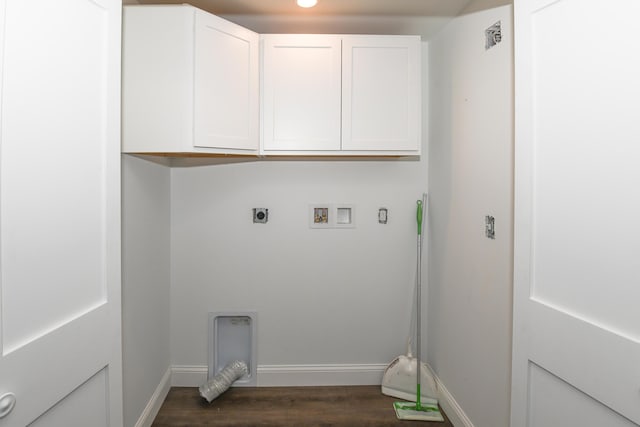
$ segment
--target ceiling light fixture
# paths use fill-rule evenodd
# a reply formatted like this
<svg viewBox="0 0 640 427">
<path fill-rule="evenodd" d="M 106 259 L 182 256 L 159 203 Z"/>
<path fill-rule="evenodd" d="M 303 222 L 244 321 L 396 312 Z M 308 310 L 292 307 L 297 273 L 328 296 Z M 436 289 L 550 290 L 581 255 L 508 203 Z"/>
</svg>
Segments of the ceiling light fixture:
<svg viewBox="0 0 640 427">
<path fill-rule="evenodd" d="M 317 0 L 297 0 L 297 5 L 304 8 L 310 8 L 316 5 L 317 4 Z"/>
</svg>

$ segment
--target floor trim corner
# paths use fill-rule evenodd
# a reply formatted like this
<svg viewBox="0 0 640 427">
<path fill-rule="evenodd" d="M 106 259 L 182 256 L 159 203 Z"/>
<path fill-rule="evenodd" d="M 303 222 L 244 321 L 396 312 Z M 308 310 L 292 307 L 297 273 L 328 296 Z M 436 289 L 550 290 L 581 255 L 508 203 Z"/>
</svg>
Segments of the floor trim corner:
<svg viewBox="0 0 640 427">
<path fill-rule="evenodd" d="M 160 382 L 136 423 L 134 427 L 151 427 L 151 426 L 161 407 L 171 387 L 172 369 L 170 366 L 163 376 Z"/>
</svg>

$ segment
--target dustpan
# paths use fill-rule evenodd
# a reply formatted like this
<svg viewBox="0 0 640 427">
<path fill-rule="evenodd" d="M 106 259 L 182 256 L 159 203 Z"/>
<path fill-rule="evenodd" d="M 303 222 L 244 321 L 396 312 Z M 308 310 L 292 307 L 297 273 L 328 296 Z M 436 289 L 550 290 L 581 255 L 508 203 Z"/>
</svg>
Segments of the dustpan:
<svg viewBox="0 0 640 427">
<path fill-rule="evenodd" d="M 383 394 L 405 400 L 412 401 L 416 400 L 416 392 L 417 358 L 411 356 L 410 351 L 407 355 L 402 355 L 395 358 L 386 369 L 383 376 L 381 389 Z M 421 403 L 438 405 L 435 380 L 425 364 L 421 362 Z"/>
</svg>

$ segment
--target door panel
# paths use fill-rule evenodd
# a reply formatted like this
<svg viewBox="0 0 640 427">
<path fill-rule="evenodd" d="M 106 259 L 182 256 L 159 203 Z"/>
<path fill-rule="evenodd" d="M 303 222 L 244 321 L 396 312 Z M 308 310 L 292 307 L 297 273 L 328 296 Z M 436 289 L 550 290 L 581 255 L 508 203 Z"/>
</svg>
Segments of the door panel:
<svg viewBox="0 0 640 427">
<path fill-rule="evenodd" d="M 594 324 L 588 319 L 581 318 L 558 308 L 531 301 L 528 308 L 530 330 L 529 341 L 529 360 L 558 376 L 580 390 L 623 414 L 632 414 L 638 410 L 638 386 L 640 378 L 638 374 L 637 363 L 640 358 L 640 345 L 634 341 L 619 335 L 600 325 Z"/>
<path fill-rule="evenodd" d="M 28 425 L 54 406 L 72 408 L 51 412 L 59 425 L 75 425 L 75 412 L 82 415 L 85 391 L 80 386 L 103 370 L 107 385 L 102 390 L 101 407 L 113 426 L 121 425 L 120 308 L 120 194 L 119 162 L 120 22 L 121 5 L 119 1 L 67 0 L 55 2 L 44 0 L 1 0 L 2 36 L 0 144 L 0 385 L 0 393 L 13 392 L 18 400 L 15 409 L 0 421 L 0 426 Z"/>
<path fill-rule="evenodd" d="M 108 413 L 105 409 L 104 401 L 108 398 L 105 394 L 107 387 L 107 372 L 105 368 L 95 375 L 75 390 L 63 400 L 45 413 L 29 426 L 32 427 L 109 427 Z M 72 424 L 69 423 L 71 419 Z"/>
<path fill-rule="evenodd" d="M 548 402 L 543 395 L 548 387 L 559 387 L 557 411 L 576 417 L 568 425 L 596 426 L 640 423 L 640 312 L 636 309 L 640 296 L 640 272 L 637 267 L 640 250 L 640 196 L 636 186 L 640 179 L 640 125 L 637 102 L 640 97 L 640 60 L 637 55 L 629 55 L 640 36 L 640 3 L 632 0 L 618 0 L 606 3 L 593 0 L 521 0 L 515 2 L 516 148 L 515 171 L 514 328 L 512 402 L 512 425 L 548 426 L 567 425 L 559 415 L 540 413 Z"/>
<path fill-rule="evenodd" d="M 532 427 L 567 426 L 589 425 L 613 427 L 632 427 L 637 425 L 614 412 L 606 406 L 591 398 L 566 382 L 532 363 L 530 371 L 531 405 L 529 415 L 528 425 Z"/>
<path fill-rule="evenodd" d="M 109 22 L 104 19 L 104 10 L 87 1 L 80 1 L 80 13 L 86 17 L 76 32 L 56 31 L 52 26 L 64 19 L 48 8 L 34 8 L 24 1 L 23 10 L 14 2 L 8 2 L 8 16 L 15 14 L 31 14 L 30 23 L 38 22 L 39 30 L 46 31 L 46 37 L 39 36 L 18 20 L 8 19 L 3 82 L 3 136 L 1 174 L 1 247 L 3 310 L 3 350 L 5 354 L 31 341 L 57 326 L 103 302 L 105 298 L 104 266 L 105 256 L 105 232 L 102 213 L 106 190 L 103 152 L 109 142 L 104 135 L 104 122 L 108 105 L 104 100 L 108 70 L 105 54 L 90 46 L 100 46 Z M 69 259 L 77 260 L 73 269 L 69 268 Z M 84 160 L 71 162 L 66 159 L 74 156 Z"/>
<path fill-rule="evenodd" d="M 535 133 L 533 183 L 535 200 L 533 218 L 535 252 L 533 256 L 533 297 L 598 322 L 640 341 L 640 326 L 636 301 L 626 297 L 629 288 L 640 282 L 640 272 L 635 262 L 630 262 L 630 254 L 640 254 L 640 222 L 635 220 L 640 213 L 640 194 L 629 186 L 640 181 L 640 150 L 634 149 L 640 134 L 637 101 L 640 97 L 640 85 L 632 84 L 640 73 L 640 60 L 627 60 L 628 52 L 636 49 L 640 31 L 637 25 L 637 15 L 611 4 L 601 2 L 583 6 L 589 14 L 581 13 L 580 2 L 564 0 L 540 9 L 532 15 L 531 27 L 533 40 L 531 72 L 536 82 L 535 100 L 532 105 Z M 615 23 L 614 36 L 596 27 L 602 22 Z"/>
</svg>

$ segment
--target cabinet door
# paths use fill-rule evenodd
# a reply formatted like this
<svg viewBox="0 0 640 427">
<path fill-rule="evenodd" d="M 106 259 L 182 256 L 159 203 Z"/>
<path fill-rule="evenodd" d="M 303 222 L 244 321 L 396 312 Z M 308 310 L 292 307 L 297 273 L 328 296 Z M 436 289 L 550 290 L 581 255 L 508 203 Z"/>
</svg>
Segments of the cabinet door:
<svg viewBox="0 0 640 427">
<path fill-rule="evenodd" d="M 259 38 L 257 34 L 230 22 L 197 9 L 195 19 L 194 121 L 194 145 L 198 147 L 257 150 L 259 141 L 259 91 L 258 87 L 259 75 Z"/>
<path fill-rule="evenodd" d="M 315 151 L 340 150 L 341 42 L 338 36 L 294 35 L 263 36 L 264 61 L 263 118 L 263 150 L 300 151 Z"/>
<path fill-rule="evenodd" d="M 375 150 L 408 151 L 419 150 L 421 129 L 420 40 L 418 36 L 380 36 L 348 37 L 343 38 L 342 91 L 343 110 L 342 115 L 342 150 Z"/>
</svg>

